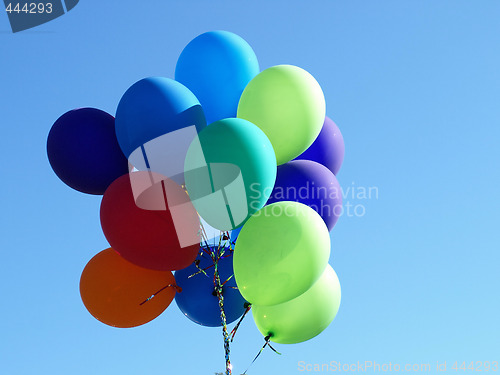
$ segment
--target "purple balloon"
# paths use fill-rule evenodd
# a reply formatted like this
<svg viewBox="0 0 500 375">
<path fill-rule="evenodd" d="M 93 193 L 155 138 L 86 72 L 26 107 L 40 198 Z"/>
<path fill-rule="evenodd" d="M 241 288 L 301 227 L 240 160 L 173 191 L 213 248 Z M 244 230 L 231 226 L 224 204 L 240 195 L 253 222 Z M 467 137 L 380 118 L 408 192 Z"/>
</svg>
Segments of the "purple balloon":
<svg viewBox="0 0 500 375">
<path fill-rule="evenodd" d="M 295 201 L 306 205 L 314 209 L 323 219 L 330 232 L 332 230 L 342 212 L 342 193 L 341 188 L 335 176 L 329 169 L 322 165 L 313 161 L 307 160 L 294 160 L 279 166 L 277 170 L 277 176 L 275 185 L 267 204 L 270 204 L 281 201 Z"/>
<path fill-rule="evenodd" d="M 343 137 L 337 125 L 328 117 L 326 117 L 321 131 L 317 138 L 310 147 L 294 160 L 311 160 L 320 163 L 332 171 L 336 176 L 340 168 L 344 158 L 344 154 L 345 150 Z"/>
</svg>

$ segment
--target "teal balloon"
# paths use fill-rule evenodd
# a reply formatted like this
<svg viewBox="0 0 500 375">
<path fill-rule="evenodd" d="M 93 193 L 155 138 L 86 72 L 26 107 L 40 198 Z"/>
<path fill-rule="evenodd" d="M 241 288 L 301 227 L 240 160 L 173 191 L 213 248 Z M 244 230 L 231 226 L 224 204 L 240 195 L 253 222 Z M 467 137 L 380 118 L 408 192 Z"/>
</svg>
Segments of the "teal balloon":
<svg viewBox="0 0 500 375">
<path fill-rule="evenodd" d="M 277 343 L 286 344 L 300 343 L 308 340 L 316 336 L 326 329 L 335 317 L 339 309 L 341 300 L 341 288 L 337 275 L 331 266 L 328 265 L 319 280 L 308 290 L 298 297 L 287 302 L 281 304 L 270 306 L 264 306 L 252 305 L 252 311 L 255 322 L 260 332 L 265 336 L 271 335 L 270 340 Z"/>
<path fill-rule="evenodd" d="M 198 138 L 193 141 L 187 152 L 184 169 L 185 185 L 192 203 L 202 218 L 211 226 L 222 231 L 231 230 L 241 226 L 252 214 L 264 206 L 274 186 L 277 171 L 276 158 L 271 143 L 264 133 L 255 125 L 245 120 L 234 118 L 229 118 L 212 123 L 199 133 Z"/>
<path fill-rule="evenodd" d="M 205 113 L 208 123 L 226 118 L 235 117 L 239 100 L 244 89 L 247 85 L 259 72 L 259 66 L 256 55 L 249 44 L 239 36 L 233 33 L 225 31 L 212 31 L 200 35 L 194 39 L 184 48 L 177 62 L 175 73 L 175 79 L 183 84 L 191 90 L 199 100 Z"/>
</svg>

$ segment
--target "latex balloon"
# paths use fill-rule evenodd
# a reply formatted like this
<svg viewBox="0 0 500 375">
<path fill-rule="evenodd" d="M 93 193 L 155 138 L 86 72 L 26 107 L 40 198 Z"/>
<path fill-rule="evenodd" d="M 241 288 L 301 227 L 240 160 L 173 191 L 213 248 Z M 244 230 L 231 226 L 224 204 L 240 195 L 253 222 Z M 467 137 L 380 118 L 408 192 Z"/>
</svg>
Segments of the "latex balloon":
<svg viewBox="0 0 500 375">
<path fill-rule="evenodd" d="M 245 119 L 253 123 L 263 130 L 270 140 L 275 151 L 278 165 L 284 164 L 298 156 L 310 146 L 319 134 L 325 117 L 325 101 L 323 93 L 317 81 L 307 72 L 299 67 L 288 65 L 279 65 L 267 69 L 258 74 L 246 87 L 240 99 L 236 117 Z"/>
<path fill-rule="evenodd" d="M 184 269 L 175 272 L 176 284 L 182 288 L 182 293 L 176 295 L 175 301 L 183 314 L 195 323 L 205 326 L 216 327 L 222 325 L 220 308 L 218 298 L 215 291 L 214 280 L 214 269 L 213 262 L 210 256 L 204 253 L 197 258 L 200 262 L 199 267 L 206 270 L 206 275 L 202 273 L 196 273 L 199 271 L 194 264 Z M 222 288 L 223 304 L 227 324 L 236 320 L 242 315 L 246 308 L 245 301 L 236 287 L 236 283 L 233 276 L 232 256 L 228 256 L 227 258 L 223 258 L 218 261 L 218 270 L 220 277 L 221 283 L 225 283 Z"/>
<path fill-rule="evenodd" d="M 259 67 L 256 55 L 248 43 L 237 35 L 226 31 L 211 31 L 200 35 L 194 39 L 184 48 L 177 62 L 175 73 L 175 79 L 183 84 L 191 90 L 199 100 L 205 113 L 208 123 L 231 117 L 236 117 L 238 102 L 243 91 L 249 81 L 259 73 Z"/>
<path fill-rule="evenodd" d="M 135 327 L 146 323 L 152 320 L 162 313 L 169 305 L 175 296 L 175 280 L 171 272 L 150 270 L 139 267 L 125 260 L 113 249 L 109 248 L 99 253 L 90 260 L 82 272 L 80 283 L 80 291 L 82 300 L 85 306 L 94 317 L 107 325 L 123 328 Z M 144 302 L 153 295 L 156 295 L 147 302 Z"/>
<path fill-rule="evenodd" d="M 242 226 L 231 231 L 230 235 L 230 239 L 231 243 L 235 243 L 240 232 L 241 232 Z"/>
<path fill-rule="evenodd" d="M 330 239 L 328 230 L 322 219 L 312 208 L 298 202 L 284 201 L 266 206 L 252 216 L 244 225 L 237 239 L 234 254 L 234 271 L 237 284 L 242 296 L 252 304 L 263 305 L 275 305 L 292 299 L 303 293 L 313 285 L 322 274 L 328 262 L 330 251 Z"/>
<path fill-rule="evenodd" d="M 72 188 L 84 193 L 101 195 L 106 189 L 115 179 L 124 174 L 128 173 L 128 163 L 118 144 L 115 133 L 115 121 L 113 116 L 101 110 L 93 108 L 80 108 L 68 112 L 61 116 L 53 125 L 49 133 L 47 141 L 47 150 L 48 158 L 52 168 L 58 177 L 66 184 Z"/>
<path fill-rule="evenodd" d="M 199 142 L 193 142 L 187 152 L 184 175 L 186 183 L 186 187 L 193 204 L 200 215 L 209 225 L 222 231 L 231 230 L 240 226 L 255 212 L 265 205 L 274 185 L 276 174 L 276 161 L 274 152 L 270 142 L 263 132 L 256 126 L 245 120 L 233 118 L 218 121 L 211 124 L 199 133 Z"/>
<path fill-rule="evenodd" d="M 282 165 L 278 167 L 276 181 L 274 189 L 267 203 L 270 204 L 280 201 L 294 201 L 302 203 L 314 209 L 322 218 L 330 231 L 332 230 L 342 212 L 342 193 L 341 188 L 334 174 L 324 166 L 318 163 L 308 160 L 295 160 Z"/>
<path fill-rule="evenodd" d="M 205 116 L 199 102 L 192 92 L 180 83 L 168 78 L 158 77 L 150 77 L 138 81 L 127 90 L 119 102 L 116 114 L 116 135 L 121 148 L 127 159 L 132 152 L 145 143 L 170 132 L 194 125 L 199 132 L 206 124 Z"/>
<path fill-rule="evenodd" d="M 343 137 L 337 125 L 328 117 L 326 117 L 321 131 L 317 138 L 307 150 L 296 158 L 298 160 L 311 160 L 320 163 L 332 171 L 336 176 L 340 169 L 344 158 L 345 147 Z"/>
<path fill-rule="evenodd" d="M 160 270 L 173 270 L 185 268 L 193 262 L 199 250 L 199 218 L 186 193 L 176 183 L 159 175 L 147 172 L 136 172 L 118 178 L 106 191 L 101 202 L 100 212 L 101 224 L 105 237 L 114 249 L 126 259 L 135 264 L 146 268 Z"/>
<path fill-rule="evenodd" d="M 272 306 L 262 306 L 252 305 L 252 313 L 256 324 L 259 330 L 264 336 L 271 335 L 270 340 L 277 343 L 286 344 L 300 343 L 308 340 L 320 334 L 333 320 L 338 312 L 341 300 L 341 288 L 337 275 L 331 266 L 327 265 L 326 269 L 320 279 L 308 290 L 298 297 L 287 302 Z"/>
</svg>

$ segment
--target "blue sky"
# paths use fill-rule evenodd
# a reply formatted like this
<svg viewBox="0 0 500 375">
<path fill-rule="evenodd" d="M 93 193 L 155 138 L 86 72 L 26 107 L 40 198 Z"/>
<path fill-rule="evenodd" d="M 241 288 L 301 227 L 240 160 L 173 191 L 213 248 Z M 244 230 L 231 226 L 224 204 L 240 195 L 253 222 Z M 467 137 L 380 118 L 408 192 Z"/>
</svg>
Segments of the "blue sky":
<svg viewBox="0 0 500 375">
<path fill-rule="evenodd" d="M 247 373 L 260 375 L 301 373 L 297 362 L 315 363 L 373 361 L 382 364 L 432 364 L 447 361 L 449 373 L 453 361 L 500 361 L 499 237 L 500 131 L 500 30 L 498 1 L 432 0 L 408 1 L 404 0 L 224 1 L 110 1 L 82 0 L 70 13 L 34 29 L 12 35 L 5 12 L 0 13 L 0 122 L 2 138 L 2 185 L 0 286 L 1 304 L 0 373 L 9 375 L 54 374 L 212 374 L 225 369 L 221 331 L 203 327 L 186 319 L 173 303 L 157 320 L 139 328 L 120 330 L 103 325 L 90 316 L 80 300 L 78 285 L 81 271 L 91 257 L 108 246 L 99 225 L 99 197 L 87 196 L 65 186 L 51 171 L 45 152 L 46 137 L 52 124 L 64 111 L 89 105 L 114 113 L 121 96 L 132 83 L 147 76 L 173 77 L 177 57 L 188 42 L 203 31 L 222 29 L 239 34 L 254 48 L 262 69 L 282 63 L 297 65 L 309 71 L 322 86 L 327 104 L 327 113 L 340 127 L 346 143 L 346 158 L 338 177 L 342 187 L 376 187 L 379 196 L 346 198 L 352 205 L 363 205 L 364 216 L 343 216 L 332 232 L 332 264 L 342 284 L 342 304 L 334 323 L 318 337 L 300 345 L 276 345 L 281 357 L 267 349 Z M 250 318 L 246 318 L 231 348 L 235 374 L 244 372 L 264 341 Z"/>
</svg>

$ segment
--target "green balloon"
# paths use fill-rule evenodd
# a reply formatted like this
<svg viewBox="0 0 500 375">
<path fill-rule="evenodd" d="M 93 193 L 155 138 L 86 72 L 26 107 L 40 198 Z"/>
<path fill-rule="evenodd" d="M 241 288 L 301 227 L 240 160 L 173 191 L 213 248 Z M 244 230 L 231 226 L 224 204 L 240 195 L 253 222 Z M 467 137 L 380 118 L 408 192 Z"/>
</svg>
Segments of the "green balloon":
<svg viewBox="0 0 500 375">
<path fill-rule="evenodd" d="M 284 164 L 303 153 L 315 140 L 321 130 L 325 117 L 325 99 L 321 87 L 311 74 L 299 67 L 288 65 L 278 65 L 264 70 L 251 80 L 244 90 L 240 99 L 237 111 L 237 117 L 248 120 L 261 128 L 271 141 L 275 151 L 278 165 Z"/>
<path fill-rule="evenodd" d="M 300 295 L 310 288 L 319 278 L 327 265 L 330 253 L 330 239 L 328 230 L 322 218 L 311 208 L 301 203 L 289 201 L 282 201 L 264 207 L 253 215 L 244 225 L 236 241 L 233 259 L 234 274 L 239 291 L 248 302 L 259 305 L 275 305 L 292 299 Z"/>
<path fill-rule="evenodd" d="M 320 279 L 307 291 L 298 297 L 282 304 L 271 306 L 262 306 L 252 305 L 252 311 L 255 322 L 260 332 L 265 336 L 271 335 L 270 340 L 277 343 L 286 344 L 300 343 L 308 340 L 320 334 L 334 319 L 339 309 L 341 298 L 341 287 L 337 276 L 332 267 L 328 265 Z"/>
<path fill-rule="evenodd" d="M 184 167 L 184 175 L 186 188 L 192 203 L 202 218 L 213 227 L 223 231 L 235 229 L 240 226 L 255 212 L 264 206 L 270 195 L 274 186 L 277 171 L 276 158 L 271 143 L 264 133 L 255 125 L 245 120 L 236 118 L 230 118 L 217 121 L 204 128 L 192 142 L 187 152 Z"/>
</svg>

